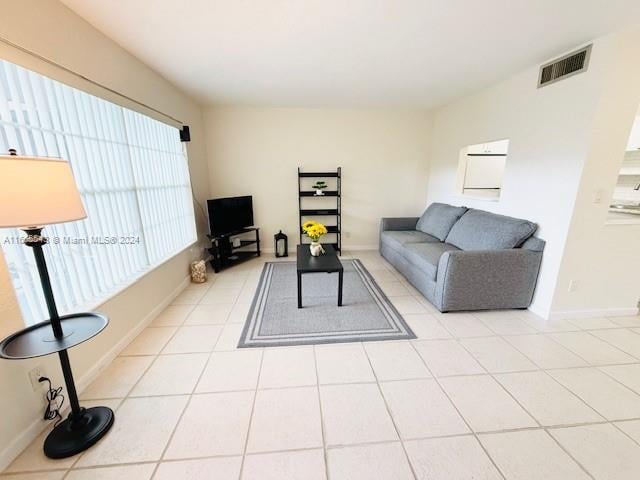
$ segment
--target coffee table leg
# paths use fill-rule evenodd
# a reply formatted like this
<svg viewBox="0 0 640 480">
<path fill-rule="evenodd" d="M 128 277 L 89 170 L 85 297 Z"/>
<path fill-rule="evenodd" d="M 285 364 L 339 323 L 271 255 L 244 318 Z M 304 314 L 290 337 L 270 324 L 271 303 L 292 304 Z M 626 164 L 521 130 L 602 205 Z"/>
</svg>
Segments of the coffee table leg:
<svg viewBox="0 0 640 480">
<path fill-rule="evenodd" d="M 297 272 L 297 294 L 298 308 L 302 308 L 302 296 L 301 287 L 302 289 L 301 280 L 302 276 L 300 272 Z"/>
<path fill-rule="evenodd" d="M 342 302 L 343 284 L 343 270 L 341 270 L 337 273 L 339 273 L 338 292 L 338 307 L 342 306 Z"/>
</svg>

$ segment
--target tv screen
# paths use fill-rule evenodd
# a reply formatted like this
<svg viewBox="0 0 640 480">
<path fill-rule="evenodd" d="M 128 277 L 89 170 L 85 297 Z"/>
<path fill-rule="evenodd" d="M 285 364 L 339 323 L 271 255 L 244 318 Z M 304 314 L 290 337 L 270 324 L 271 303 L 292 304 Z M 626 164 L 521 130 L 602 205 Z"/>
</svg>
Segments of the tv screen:
<svg viewBox="0 0 640 480">
<path fill-rule="evenodd" d="M 253 225 L 252 196 L 242 196 L 240 197 L 234 197 L 215 199 L 211 199 L 207 201 L 210 229 L 212 236 L 218 236 L 232 233 Z"/>
</svg>

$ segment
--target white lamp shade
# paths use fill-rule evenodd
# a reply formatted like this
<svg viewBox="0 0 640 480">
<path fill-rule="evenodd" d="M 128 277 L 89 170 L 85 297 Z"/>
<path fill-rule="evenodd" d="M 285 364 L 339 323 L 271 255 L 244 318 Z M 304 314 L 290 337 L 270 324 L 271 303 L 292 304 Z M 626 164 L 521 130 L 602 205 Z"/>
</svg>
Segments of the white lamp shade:
<svg viewBox="0 0 640 480">
<path fill-rule="evenodd" d="M 14 156 L 0 156 L 0 227 L 34 227 L 77 220 L 85 218 L 86 214 L 69 163 L 63 160 L 49 158 Z"/>
</svg>

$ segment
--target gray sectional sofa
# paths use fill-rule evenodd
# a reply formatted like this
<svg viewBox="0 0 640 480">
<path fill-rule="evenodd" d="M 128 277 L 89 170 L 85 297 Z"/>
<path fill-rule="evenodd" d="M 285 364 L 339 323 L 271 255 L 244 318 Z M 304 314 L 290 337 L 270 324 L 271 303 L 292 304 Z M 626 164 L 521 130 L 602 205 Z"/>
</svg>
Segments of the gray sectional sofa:
<svg viewBox="0 0 640 480">
<path fill-rule="evenodd" d="M 381 219 L 380 242 L 380 253 L 388 261 L 441 312 L 468 310 L 527 308 L 532 300 L 541 263 L 545 242 L 533 235 L 537 228 L 536 224 L 525 220 L 499 215 L 480 210 L 437 203 L 432 203 L 420 217 L 400 218 L 385 218 Z"/>
</svg>

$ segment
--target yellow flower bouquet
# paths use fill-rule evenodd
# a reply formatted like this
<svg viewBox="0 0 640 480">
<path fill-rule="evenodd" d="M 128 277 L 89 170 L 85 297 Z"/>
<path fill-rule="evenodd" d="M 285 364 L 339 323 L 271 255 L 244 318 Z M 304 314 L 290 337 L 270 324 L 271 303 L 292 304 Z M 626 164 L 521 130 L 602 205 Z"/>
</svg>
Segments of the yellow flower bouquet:
<svg viewBox="0 0 640 480">
<path fill-rule="evenodd" d="M 323 235 L 327 234 L 327 230 L 326 226 L 320 223 L 313 221 L 308 221 L 303 224 L 302 228 L 304 233 L 314 242 L 318 242 Z"/>
<path fill-rule="evenodd" d="M 310 251 L 312 256 L 318 256 L 325 252 L 322 247 L 318 242 L 322 236 L 328 233 L 326 226 L 322 224 L 315 221 L 307 221 L 302 225 L 302 229 L 305 234 L 310 238 L 312 242 L 310 246 Z"/>
</svg>

